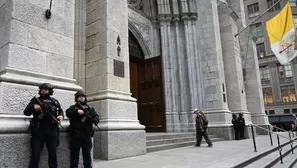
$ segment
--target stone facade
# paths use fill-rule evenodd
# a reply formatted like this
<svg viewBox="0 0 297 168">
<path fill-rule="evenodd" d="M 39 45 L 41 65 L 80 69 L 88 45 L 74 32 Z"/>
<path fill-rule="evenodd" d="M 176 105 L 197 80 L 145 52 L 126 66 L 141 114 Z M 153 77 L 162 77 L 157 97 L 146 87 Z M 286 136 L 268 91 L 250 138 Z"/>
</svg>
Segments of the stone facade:
<svg viewBox="0 0 297 168">
<path fill-rule="evenodd" d="M 224 1 L 210 0 L 155 0 L 144 1 L 138 0 L 131 1 L 123 0 L 67 0 L 53 1 L 51 19 L 46 19 L 44 15 L 49 6 L 49 2 L 42 0 L 1 0 L 0 5 L 0 105 L 1 113 L 0 117 L 1 123 L 0 127 L 1 135 L 0 141 L 6 142 L 1 144 L 0 151 L 6 151 L 11 147 L 10 140 L 12 133 L 16 138 L 15 152 L 28 153 L 29 137 L 26 129 L 30 118 L 24 117 L 22 111 L 32 96 L 37 94 L 37 85 L 43 82 L 51 82 L 55 88 L 54 96 L 60 101 L 64 110 L 73 102 L 73 92 L 82 89 L 86 92 L 89 103 L 97 109 L 101 118 L 99 125 L 101 131 L 97 130 L 94 139 L 94 158 L 110 160 L 139 155 L 146 153 L 146 138 L 143 124 L 139 124 L 137 113 L 137 100 L 131 97 L 130 88 L 128 30 L 134 35 L 138 42 L 146 60 L 161 55 L 164 90 L 166 124 L 167 132 L 187 132 L 194 131 L 194 116 L 190 111 L 195 108 L 203 109 L 208 117 L 210 132 L 226 139 L 232 139 L 231 114 L 236 113 L 244 113 L 248 125 L 253 122 L 264 126 L 268 124 L 264 109 L 258 68 L 253 72 L 251 66 L 258 64 L 255 54 L 255 44 L 250 40 L 244 41 L 254 47 L 249 51 L 246 59 L 241 59 L 244 49 L 240 44 L 240 39 L 244 40 L 244 36 L 237 37 L 233 36 L 242 28 L 245 23 L 243 7 L 243 0 L 232 0 L 230 5 Z M 0 157 L 2 167 L 24 167 L 28 164 L 25 158 L 21 159 L 17 162 Z M 67 135 L 62 129 L 61 138 L 61 155 L 68 156 L 69 152 L 66 147 L 68 142 Z M 242 69 L 254 74 L 252 80 L 244 81 Z M 67 157 L 59 159 L 60 167 L 67 167 Z M 62 124 L 67 128 L 67 118 Z M 246 61 L 247 67 L 241 65 Z"/>
</svg>

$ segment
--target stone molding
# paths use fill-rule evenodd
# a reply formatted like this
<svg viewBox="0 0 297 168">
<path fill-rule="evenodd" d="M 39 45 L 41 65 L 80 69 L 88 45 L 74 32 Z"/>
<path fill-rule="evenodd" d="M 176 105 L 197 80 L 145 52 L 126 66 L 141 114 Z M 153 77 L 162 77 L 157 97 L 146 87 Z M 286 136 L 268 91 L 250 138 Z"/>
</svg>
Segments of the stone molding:
<svg viewBox="0 0 297 168">
<path fill-rule="evenodd" d="M 125 101 L 136 102 L 136 99 L 132 97 L 131 98 L 131 93 L 124 92 L 112 90 L 102 90 L 104 91 L 99 91 L 95 93 L 87 94 L 89 103 L 90 102 L 100 100 L 106 99 L 119 100 Z"/>
<path fill-rule="evenodd" d="M 29 133 L 29 131 L 28 126 L 29 128 L 30 120 L 33 118 L 28 116 L 22 115 L 5 115 L 1 114 L 0 117 L 0 133 Z M 66 117 L 61 123 L 61 125 L 65 128 L 61 129 L 60 127 L 60 131 L 63 132 L 67 132 L 67 129 L 66 129 L 69 125 L 69 121 Z"/>
<path fill-rule="evenodd" d="M 2 82 L 6 82 L 20 84 L 37 86 L 44 82 L 48 82 L 51 83 L 54 88 L 59 89 L 69 90 L 73 90 L 77 91 L 82 89 L 81 87 L 75 84 L 77 80 L 68 78 L 56 76 L 40 73 L 33 72 L 12 68 L 7 67 L 4 69 L 0 70 L 0 81 Z"/>
<path fill-rule="evenodd" d="M 104 131 L 121 130 L 144 130 L 145 128 L 145 126 L 141 125 L 139 122 L 139 120 L 120 119 L 119 119 L 101 119 L 98 125 L 100 129 L 100 131 Z M 96 129 L 98 129 L 97 127 Z"/>
</svg>

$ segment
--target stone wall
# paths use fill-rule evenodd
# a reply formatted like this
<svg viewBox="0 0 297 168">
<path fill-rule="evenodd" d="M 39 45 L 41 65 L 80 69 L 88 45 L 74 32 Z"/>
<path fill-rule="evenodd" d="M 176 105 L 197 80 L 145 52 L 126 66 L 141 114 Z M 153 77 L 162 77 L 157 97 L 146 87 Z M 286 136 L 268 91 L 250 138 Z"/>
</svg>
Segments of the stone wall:
<svg viewBox="0 0 297 168">
<path fill-rule="evenodd" d="M 38 95 L 38 85 L 44 82 L 50 82 L 54 87 L 54 97 L 58 99 L 64 111 L 74 102 L 74 95 L 75 91 L 81 89 L 73 78 L 74 28 L 74 0 L 67 0 L 53 1 L 52 8 L 52 15 L 51 19 L 45 19 L 45 12 L 49 7 L 49 1 L 45 0 L 2 0 L 0 3 L 0 39 L 1 37 L 0 47 L 0 110 L 1 153 L 5 153 L 0 159 L 0 167 L 27 167 L 29 161 L 30 149 L 28 128 L 30 117 L 23 116 L 23 110 L 33 96 Z M 69 154 L 67 135 L 61 132 L 61 145 L 59 149 L 59 162 L 62 167 L 68 167 L 69 160 L 65 159 Z M 41 159 L 43 165 L 47 164 L 47 157 L 43 153 Z M 68 124 L 67 120 L 63 122 L 65 130 Z M 18 157 L 20 153 L 23 157 Z M 46 149 L 42 152 L 45 153 Z"/>
</svg>

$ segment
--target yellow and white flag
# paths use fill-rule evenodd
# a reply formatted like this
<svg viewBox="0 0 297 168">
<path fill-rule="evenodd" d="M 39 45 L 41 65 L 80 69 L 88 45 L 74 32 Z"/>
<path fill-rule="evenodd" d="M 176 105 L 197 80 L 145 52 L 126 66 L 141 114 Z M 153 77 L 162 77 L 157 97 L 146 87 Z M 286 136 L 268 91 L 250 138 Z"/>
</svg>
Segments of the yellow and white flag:
<svg viewBox="0 0 297 168">
<path fill-rule="evenodd" d="M 271 48 L 273 52 L 281 64 L 283 65 L 288 63 L 297 56 L 297 52 L 294 48 L 295 44 L 295 33 L 294 22 L 292 13 L 289 1 L 282 10 L 274 17 L 270 20 L 266 22 L 266 27 L 270 42 L 271 46 Z"/>
</svg>

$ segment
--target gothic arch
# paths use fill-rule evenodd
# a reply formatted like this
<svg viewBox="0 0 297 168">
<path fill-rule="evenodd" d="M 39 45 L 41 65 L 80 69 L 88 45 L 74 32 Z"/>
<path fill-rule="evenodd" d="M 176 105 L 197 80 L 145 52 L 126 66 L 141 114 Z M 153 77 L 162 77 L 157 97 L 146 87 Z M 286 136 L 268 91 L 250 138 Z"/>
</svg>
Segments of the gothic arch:
<svg viewBox="0 0 297 168">
<path fill-rule="evenodd" d="M 128 21 L 128 26 L 129 30 L 134 36 L 137 40 L 143 52 L 145 60 L 146 59 L 151 57 L 151 53 L 148 46 L 140 32 L 136 26 L 129 20 Z"/>
</svg>

